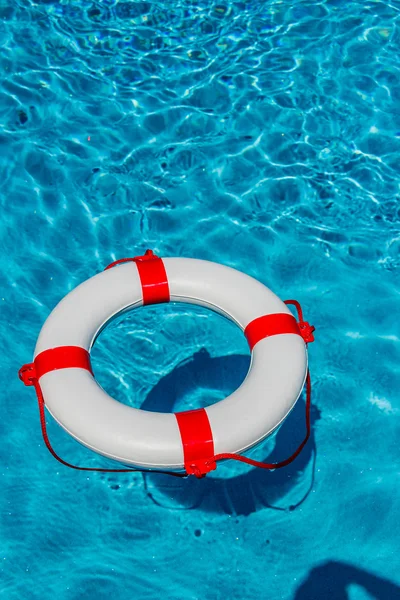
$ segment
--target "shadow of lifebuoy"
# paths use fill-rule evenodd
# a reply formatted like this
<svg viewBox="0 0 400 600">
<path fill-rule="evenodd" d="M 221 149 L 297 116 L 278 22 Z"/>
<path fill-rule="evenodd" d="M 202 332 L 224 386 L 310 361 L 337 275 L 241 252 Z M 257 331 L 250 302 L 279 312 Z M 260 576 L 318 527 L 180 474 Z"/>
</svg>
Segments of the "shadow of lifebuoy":
<svg viewBox="0 0 400 600">
<path fill-rule="evenodd" d="M 319 600 L 323 599 L 336 600 L 349 600 L 348 586 L 352 585 L 356 585 L 362 588 L 370 594 L 377 600 L 393 600 L 400 597 L 400 587 L 385 578 L 370 573 L 358 567 L 337 561 L 329 561 L 318 566 L 311 570 L 306 580 L 303 582 L 295 593 L 294 600 Z"/>
<path fill-rule="evenodd" d="M 243 467 L 235 466 L 232 477 L 220 478 L 209 474 L 206 478 L 199 480 L 194 477 L 178 479 L 162 475 L 143 474 L 145 487 L 149 497 L 156 503 L 165 507 L 179 509 L 189 509 L 201 506 L 202 510 L 239 515 L 247 515 L 259 509 L 268 507 L 283 510 L 293 510 L 305 499 L 304 492 L 301 499 L 286 507 L 282 507 L 275 505 L 303 480 L 306 469 L 315 454 L 315 441 L 313 432 L 310 441 L 295 461 L 283 469 L 269 471 L 253 468 L 243 473 Z M 141 408 L 151 411 L 170 412 L 176 410 L 176 404 L 200 388 L 208 390 L 217 390 L 228 395 L 241 384 L 245 377 L 250 363 L 250 357 L 245 355 L 231 355 L 213 358 L 204 348 L 176 367 L 155 386 L 148 395 Z M 271 453 L 263 459 L 268 462 L 276 462 L 290 455 L 297 447 L 305 434 L 305 404 L 303 399 L 299 399 L 291 413 L 274 436 L 275 445 Z M 320 411 L 314 405 L 311 417 L 314 424 L 320 417 Z"/>
</svg>

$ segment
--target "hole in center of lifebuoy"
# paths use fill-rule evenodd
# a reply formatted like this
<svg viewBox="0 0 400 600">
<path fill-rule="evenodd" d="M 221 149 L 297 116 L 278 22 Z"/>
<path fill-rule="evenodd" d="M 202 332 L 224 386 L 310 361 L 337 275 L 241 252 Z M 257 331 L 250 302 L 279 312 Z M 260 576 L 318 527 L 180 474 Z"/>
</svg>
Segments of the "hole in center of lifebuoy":
<svg viewBox="0 0 400 600">
<path fill-rule="evenodd" d="M 110 396 L 129 406 L 157 412 L 175 412 L 205 407 L 221 400 L 238 388 L 246 376 L 250 363 L 250 353 L 242 331 L 232 322 L 210 310 L 190 304 L 171 303 L 163 305 L 143 307 L 133 310 L 112 321 L 100 334 L 91 352 L 92 364 L 96 379 Z"/>
</svg>

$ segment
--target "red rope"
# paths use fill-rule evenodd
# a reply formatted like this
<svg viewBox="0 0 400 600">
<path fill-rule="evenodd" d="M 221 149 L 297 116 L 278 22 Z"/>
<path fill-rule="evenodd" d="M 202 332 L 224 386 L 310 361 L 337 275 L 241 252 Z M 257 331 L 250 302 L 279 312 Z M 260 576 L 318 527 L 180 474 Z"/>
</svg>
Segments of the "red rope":
<svg viewBox="0 0 400 600">
<path fill-rule="evenodd" d="M 115 261 L 108 265 L 104 270 L 106 270 L 110 269 L 119 264 L 120 264 L 133 261 L 134 262 L 136 262 L 136 257 L 131 257 L 133 258 L 123 258 Z"/>
<path fill-rule="evenodd" d="M 255 467 L 266 469 L 276 469 L 284 467 L 293 462 L 303 449 L 309 439 L 311 432 L 311 421 L 310 417 L 311 409 L 311 381 L 309 372 L 308 370 L 306 381 L 307 392 L 306 403 L 306 424 L 307 432 L 304 439 L 294 453 L 288 458 L 277 463 L 267 463 L 256 461 L 245 456 L 231 453 L 222 453 L 214 456 L 210 462 L 228 459 L 239 461 Z M 44 399 L 40 384 L 37 379 L 31 379 L 32 383 L 36 391 L 38 402 L 42 436 L 47 448 L 54 458 L 63 465 L 76 470 L 85 471 L 114 473 L 133 472 L 144 472 L 147 470 L 141 469 L 133 469 L 129 468 L 123 469 L 114 469 L 83 467 L 74 465 L 62 459 L 54 450 L 49 439 L 47 431 Z M 187 477 L 187 474 L 178 473 L 166 471 L 152 471 L 152 473 L 162 473 L 177 477 Z M 195 474 L 199 477 L 201 473 Z"/>
<path fill-rule="evenodd" d="M 33 385 L 37 395 L 42 435 L 47 448 L 54 458 L 63 465 L 76 470 L 85 471 L 114 473 L 141 472 L 148 472 L 165 474 L 177 477 L 184 478 L 188 476 L 187 473 L 177 473 L 169 471 L 156 470 L 134 469 L 129 468 L 121 469 L 115 469 L 84 467 L 74 465 L 62 459 L 55 451 L 52 446 L 47 433 L 44 396 L 39 382 L 35 372 L 35 368 L 34 364 L 28 364 L 20 368 L 19 375 L 20 379 L 27 385 Z M 285 460 L 275 463 L 266 463 L 254 460 L 242 455 L 231 453 L 221 453 L 214 456 L 206 463 L 209 467 L 213 462 L 225 459 L 230 459 L 242 462 L 258 468 L 269 469 L 276 469 L 284 467 L 293 462 L 303 449 L 310 437 L 311 431 L 311 421 L 310 417 L 311 409 L 311 380 L 309 371 L 307 371 L 306 382 L 306 436 L 294 453 Z M 300 304 L 295 300 L 287 300 L 284 304 L 292 304 L 297 308 L 300 330 L 306 343 L 313 341 L 313 335 L 314 327 L 303 321 L 303 316 Z M 119 263 L 134 260 L 129 258 L 116 261 L 106 268 L 110 268 Z M 199 471 L 194 470 L 194 474 L 198 477 L 202 477 L 205 475 Z"/>
<path fill-rule="evenodd" d="M 284 302 L 286 305 L 291 304 L 295 306 L 298 314 L 298 319 L 301 324 L 303 321 L 303 314 L 302 309 L 300 303 L 296 300 L 285 300 Z"/>
<path fill-rule="evenodd" d="M 116 266 L 117 265 L 128 262 L 136 262 L 134 263 L 146 262 L 150 260 L 158 259 L 158 258 L 153 252 L 151 249 L 147 249 L 144 255 L 133 257 L 122 258 L 115 261 L 110 264 L 106 267 L 105 267 L 104 271 L 112 268 Z"/>
</svg>

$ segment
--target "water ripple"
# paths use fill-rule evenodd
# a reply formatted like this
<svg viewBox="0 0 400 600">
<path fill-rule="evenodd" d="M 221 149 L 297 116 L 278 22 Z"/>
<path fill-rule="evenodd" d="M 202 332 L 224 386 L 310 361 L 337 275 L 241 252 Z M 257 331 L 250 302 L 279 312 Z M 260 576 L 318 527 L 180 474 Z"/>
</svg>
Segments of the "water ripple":
<svg viewBox="0 0 400 600">
<path fill-rule="evenodd" d="M 400 157 L 400 8 L 397 1 L 219 0 L 152 1 L 84 0 L 11 0 L 0 3 L 0 185 L 3 273 L 0 301 L 5 380 L 2 459 L 2 591 L 7 598 L 150 598 L 310 599 L 310 586 L 327 599 L 322 580 L 333 581 L 339 594 L 355 585 L 395 598 L 399 579 L 394 560 L 398 514 L 399 325 L 400 209 L 399 173 Z M 221 477 L 180 488 L 176 482 L 145 481 L 139 476 L 89 475 L 66 471 L 44 452 L 33 397 L 16 382 L 16 369 L 30 358 L 41 324 L 62 295 L 117 257 L 140 254 L 147 246 L 164 255 L 182 255 L 220 261 L 257 277 L 283 297 L 298 297 L 319 332 L 309 355 L 315 382 L 315 466 L 311 446 L 292 472 L 255 475 L 236 466 L 221 467 Z M 194 308 L 170 307 L 141 313 L 115 323 L 100 339 L 93 356 L 102 385 L 122 401 L 135 406 L 157 396 L 183 409 L 212 401 L 236 387 L 247 358 L 243 339 L 233 326 Z M 101 461 L 50 422 L 50 433 L 58 452 L 70 460 L 95 466 Z M 256 451 L 283 455 L 301 430 L 296 414 L 281 435 Z"/>
</svg>

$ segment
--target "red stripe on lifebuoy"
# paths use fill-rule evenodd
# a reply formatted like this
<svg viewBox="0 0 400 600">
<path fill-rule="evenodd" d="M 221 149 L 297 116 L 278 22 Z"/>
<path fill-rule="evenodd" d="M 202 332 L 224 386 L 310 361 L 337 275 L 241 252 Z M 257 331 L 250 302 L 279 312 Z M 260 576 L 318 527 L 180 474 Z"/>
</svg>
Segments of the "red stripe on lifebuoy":
<svg viewBox="0 0 400 600">
<path fill-rule="evenodd" d="M 34 362 L 36 378 L 39 380 L 42 376 L 51 371 L 67 368 L 80 368 L 88 370 L 93 376 L 90 360 L 90 355 L 84 348 L 75 346 L 61 346 L 55 348 L 49 349 L 42 352 L 35 358 Z"/>
<path fill-rule="evenodd" d="M 259 341 L 270 336 L 282 334 L 294 334 L 301 335 L 298 323 L 293 315 L 284 313 L 265 315 L 255 319 L 249 323 L 245 329 L 244 333 L 250 346 L 251 351 Z"/>
<path fill-rule="evenodd" d="M 170 296 L 168 280 L 164 264 L 161 258 L 155 255 L 152 250 L 148 249 L 144 255 L 130 258 L 123 258 L 115 261 L 108 265 L 105 270 L 111 269 L 117 265 L 131 261 L 136 263 L 141 281 L 143 302 L 144 305 L 169 302 Z"/>
<path fill-rule="evenodd" d="M 169 286 L 165 267 L 162 259 L 153 254 L 149 255 L 146 254 L 144 257 L 139 257 L 135 260 L 138 270 L 142 286 L 143 300 L 144 305 L 169 302 L 170 298 Z"/>
<path fill-rule="evenodd" d="M 187 474 L 194 474 L 199 477 L 216 468 L 216 464 L 214 460 L 214 445 L 212 432 L 207 413 L 205 409 L 198 409 L 179 413 L 175 413 L 181 435 L 184 454 L 184 464 Z"/>
</svg>

